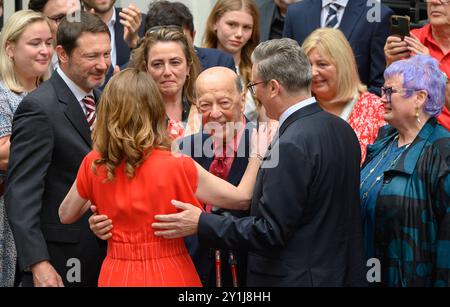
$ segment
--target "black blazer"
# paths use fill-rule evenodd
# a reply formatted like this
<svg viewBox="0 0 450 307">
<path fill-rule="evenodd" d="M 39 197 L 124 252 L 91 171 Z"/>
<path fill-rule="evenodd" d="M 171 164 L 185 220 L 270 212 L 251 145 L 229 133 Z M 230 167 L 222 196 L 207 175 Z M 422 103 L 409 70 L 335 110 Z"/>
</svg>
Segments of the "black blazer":
<svg viewBox="0 0 450 307">
<path fill-rule="evenodd" d="M 185 243 L 190 255 L 192 258 L 203 285 L 211 287 L 215 287 L 214 255 L 209 246 L 199 245 L 197 235 L 185 237 Z M 199 133 L 186 137 L 181 141 L 180 148 L 184 154 L 190 156 L 205 169 L 208 170 L 214 159 L 212 155 L 212 144 L 209 135 L 204 133 Z M 238 186 L 247 167 L 250 150 L 251 133 L 254 126 L 252 123 L 248 123 L 246 129 L 238 147 L 238 154 L 233 161 L 227 181 L 233 185 Z M 238 280 L 240 286 L 246 286 L 247 259 L 247 255 L 246 251 L 234 251 L 237 262 Z M 232 286 L 232 282 L 228 260 L 228 250 L 222 250 L 221 254 L 222 264 L 222 280 L 224 286 Z M 228 210 L 222 210 L 236 217 L 242 217 L 249 216 L 250 211 Z M 211 150 L 211 152 L 205 152 L 206 148 Z"/>
<path fill-rule="evenodd" d="M 129 61 L 130 57 L 131 50 L 130 49 L 123 38 L 124 32 L 124 26 L 119 22 L 120 18 L 119 14 L 122 10 L 122 8 L 115 8 L 116 12 L 117 20 L 114 26 L 115 36 L 115 44 L 117 52 L 117 65 L 120 67 L 127 63 Z M 141 14 L 142 21 L 140 27 L 138 31 L 139 37 L 143 37 L 144 33 L 144 23 L 146 16 L 145 14 Z"/>
<path fill-rule="evenodd" d="M 194 47 L 195 50 L 201 65 L 201 70 L 205 70 L 212 67 L 221 66 L 229 68 L 234 71 L 236 71 L 235 65 L 233 57 L 229 54 L 213 48 L 206 48 Z"/>
<path fill-rule="evenodd" d="M 351 127 L 343 120 L 322 110 L 316 103 L 299 110 L 290 116 L 280 127 L 278 140 L 274 141 L 268 156 L 273 162 L 279 157 L 277 167 L 260 168 L 252 200 L 250 217 L 237 219 L 201 213 L 198 230 L 200 244 L 249 250 L 247 281 L 247 286 L 348 286 L 365 285 L 364 258 L 362 243 L 362 230 L 359 203 L 359 174 L 360 152 L 358 140 Z M 268 161 L 263 161 L 263 167 L 267 165 Z"/>
<path fill-rule="evenodd" d="M 384 51 L 384 46 L 389 33 L 390 21 L 390 17 L 394 12 L 384 4 L 380 4 L 380 22 L 369 22 L 366 16 L 372 16 L 374 8 L 368 7 L 366 0 L 350 0 L 346 7 L 339 28 L 344 34 L 348 40 L 353 50 L 358 68 L 360 78 L 362 82 L 367 85 L 370 92 L 380 95 L 380 89 L 384 82 L 383 75 L 386 65 Z M 304 0 L 300 2 L 292 4 L 288 8 L 285 21 L 283 36 L 297 40 L 301 45 L 306 37 L 316 29 L 320 28 L 322 1 L 316 0 Z"/>
<path fill-rule="evenodd" d="M 119 14 L 122 10 L 122 8 L 115 8 L 116 12 L 116 21 L 114 25 L 115 36 L 116 56 L 116 63 L 121 69 L 125 68 L 130 59 L 131 50 L 123 38 L 124 32 L 124 26 L 119 22 L 120 18 Z M 140 27 L 138 31 L 139 37 L 143 37 L 144 31 L 145 21 L 146 15 L 141 13 L 141 23 Z M 106 75 L 105 82 L 101 89 L 103 89 L 106 85 L 109 80 L 113 75 L 114 67 L 111 65 Z"/>
<path fill-rule="evenodd" d="M 18 253 L 19 269 L 23 270 L 40 261 L 49 260 L 61 276 L 66 286 L 96 286 L 101 264 L 105 255 L 106 247 L 105 242 L 100 242 L 89 229 L 88 221 L 89 211 L 78 221 L 71 225 L 61 225 L 57 210 L 76 178 L 79 167 L 84 157 L 91 149 L 91 135 L 86 118 L 79 103 L 58 73 L 54 72 L 51 78 L 23 99 L 14 116 L 11 139 L 10 156 L 5 199 L 8 215 L 15 239 Z M 69 264 L 71 259 L 79 259 L 81 267 L 81 283 L 71 283 L 67 281 L 67 271 L 73 267 Z M 29 275 L 23 285 L 30 285 L 32 281 Z M 95 99 L 99 98 L 99 92 L 95 91 Z"/>
<path fill-rule="evenodd" d="M 275 2 L 272 0 L 255 0 L 257 6 L 259 11 L 260 17 L 259 21 L 260 35 L 260 42 L 262 42 L 268 40 L 270 36 L 271 29 L 273 18 L 276 8 Z"/>
</svg>

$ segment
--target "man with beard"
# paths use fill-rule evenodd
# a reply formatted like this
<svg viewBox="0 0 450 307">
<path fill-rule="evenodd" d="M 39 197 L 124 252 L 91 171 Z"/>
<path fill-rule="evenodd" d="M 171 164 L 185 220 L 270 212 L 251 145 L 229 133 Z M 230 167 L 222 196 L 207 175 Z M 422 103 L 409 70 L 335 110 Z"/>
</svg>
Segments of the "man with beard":
<svg viewBox="0 0 450 307">
<path fill-rule="evenodd" d="M 9 219 L 17 245 L 19 268 L 24 273 L 22 281 L 23 286 L 96 286 L 101 264 L 105 255 L 106 245 L 95 238 L 88 228 L 86 215 L 73 225 L 61 225 L 58 215 L 58 208 L 74 181 L 80 164 L 84 157 L 91 149 L 91 132 L 95 119 L 95 101 L 99 101 L 99 92 L 94 89 L 104 82 L 106 72 L 110 65 L 110 36 L 107 26 L 96 16 L 90 13 L 80 12 L 80 22 L 71 22 L 64 17 L 58 29 L 56 50 L 59 60 L 59 68 L 53 73 L 52 77 L 24 99 L 15 113 L 12 129 L 7 191 L 5 197 L 6 206 Z"/>
<path fill-rule="evenodd" d="M 139 9 L 135 6 L 131 4 L 126 8 L 115 8 L 114 5 L 117 0 L 82 0 L 86 10 L 93 12 L 99 16 L 108 27 L 111 34 L 111 68 L 106 77 L 106 83 L 112 75 L 115 67 L 117 66 L 121 67 L 129 61 L 131 49 L 136 47 L 140 36 L 144 36 L 144 25 L 142 20 L 145 20 L 145 15 L 140 13 Z"/>
</svg>

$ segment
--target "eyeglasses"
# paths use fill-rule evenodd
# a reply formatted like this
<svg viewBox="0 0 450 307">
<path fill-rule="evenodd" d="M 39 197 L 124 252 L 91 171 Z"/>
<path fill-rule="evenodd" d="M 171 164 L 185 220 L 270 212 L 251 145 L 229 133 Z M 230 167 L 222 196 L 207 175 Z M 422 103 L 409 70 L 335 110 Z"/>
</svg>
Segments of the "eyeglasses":
<svg viewBox="0 0 450 307">
<path fill-rule="evenodd" d="M 425 0 L 426 3 L 432 3 L 436 1 L 437 1 L 441 4 L 446 4 L 450 3 L 450 0 Z"/>
<path fill-rule="evenodd" d="M 247 87 L 250 91 L 253 94 L 251 95 L 255 95 L 255 86 L 262 83 L 266 83 L 266 81 L 262 81 L 258 82 L 255 83 L 253 82 L 248 83 Z"/>
<path fill-rule="evenodd" d="M 402 88 L 396 89 L 392 87 L 381 87 L 381 97 L 385 96 L 388 103 L 391 103 L 391 98 L 393 93 L 398 93 L 402 92 L 402 91 L 407 93 L 410 92 L 410 93 L 412 92 L 421 91 L 417 89 L 406 88 Z"/>
<path fill-rule="evenodd" d="M 66 15 L 64 14 L 57 14 L 59 15 L 51 16 L 47 16 L 47 18 L 53 21 L 57 24 L 59 24 Z"/>
</svg>

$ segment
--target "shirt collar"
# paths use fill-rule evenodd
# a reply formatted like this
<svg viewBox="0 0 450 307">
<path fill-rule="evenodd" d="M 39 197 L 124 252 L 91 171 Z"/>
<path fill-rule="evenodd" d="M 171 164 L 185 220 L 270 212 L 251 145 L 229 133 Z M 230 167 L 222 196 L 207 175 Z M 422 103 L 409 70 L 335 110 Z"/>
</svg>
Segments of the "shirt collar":
<svg viewBox="0 0 450 307">
<path fill-rule="evenodd" d="M 340 6 L 345 8 L 347 5 L 349 0 L 322 0 L 322 9 L 328 6 L 329 4 L 334 2 L 335 3 L 339 4 Z"/>
<path fill-rule="evenodd" d="M 285 120 L 291 115 L 302 108 L 303 108 L 316 102 L 315 98 L 313 97 L 312 97 L 305 100 L 299 102 L 293 105 L 283 112 L 279 118 L 279 127 L 281 127 Z"/>
<path fill-rule="evenodd" d="M 107 24 L 109 26 L 114 26 L 116 22 L 117 17 L 116 12 L 115 8 L 114 10 L 113 8 L 113 13 L 111 17 L 111 18 Z"/>
<path fill-rule="evenodd" d="M 82 101 L 81 100 L 88 95 L 94 96 L 92 89 L 88 94 L 84 91 L 69 78 L 63 71 L 60 67 L 57 67 L 57 72 L 61 77 L 67 85 L 78 101 Z"/>
</svg>

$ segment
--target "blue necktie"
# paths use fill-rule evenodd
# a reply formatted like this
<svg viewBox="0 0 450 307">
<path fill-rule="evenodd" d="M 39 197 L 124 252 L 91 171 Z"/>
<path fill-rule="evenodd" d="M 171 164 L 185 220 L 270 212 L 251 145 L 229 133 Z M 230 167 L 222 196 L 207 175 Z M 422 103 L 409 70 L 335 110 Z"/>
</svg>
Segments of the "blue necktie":
<svg viewBox="0 0 450 307">
<path fill-rule="evenodd" d="M 335 28 L 338 22 L 337 13 L 341 5 L 340 5 L 336 3 L 331 3 L 327 6 L 329 6 L 329 9 L 328 14 L 325 21 L 325 27 Z"/>
</svg>

